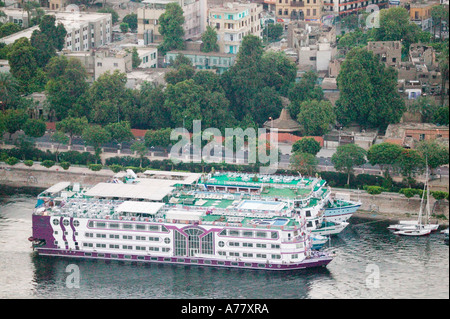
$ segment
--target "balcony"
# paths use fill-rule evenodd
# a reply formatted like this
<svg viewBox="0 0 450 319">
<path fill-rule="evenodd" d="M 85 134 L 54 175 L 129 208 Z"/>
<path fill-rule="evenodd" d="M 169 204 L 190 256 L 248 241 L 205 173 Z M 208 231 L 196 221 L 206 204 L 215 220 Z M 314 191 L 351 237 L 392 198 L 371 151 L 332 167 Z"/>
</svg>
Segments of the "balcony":
<svg viewBox="0 0 450 319">
<path fill-rule="evenodd" d="M 304 7 L 305 5 L 306 4 L 302 1 L 292 1 L 290 4 L 291 7 Z"/>
</svg>

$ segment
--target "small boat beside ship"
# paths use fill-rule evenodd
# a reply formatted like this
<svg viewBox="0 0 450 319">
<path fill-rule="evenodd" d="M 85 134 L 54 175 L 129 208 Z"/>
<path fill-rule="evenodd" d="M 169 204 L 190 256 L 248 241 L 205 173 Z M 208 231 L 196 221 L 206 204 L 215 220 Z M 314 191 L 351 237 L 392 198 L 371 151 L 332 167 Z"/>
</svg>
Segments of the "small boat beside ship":
<svg viewBox="0 0 450 319">
<path fill-rule="evenodd" d="M 428 170 L 427 170 L 425 179 L 425 183 L 420 205 L 419 212 L 417 220 L 409 221 L 401 221 L 397 224 L 389 226 L 387 229 L 394 230 L 394 234 L 404 236 L 426 236 L 431 234 L 431 232 L 438 230 L 440 224 L 431 224 L 430 220 L 431 216 L 430 201 L 429 202 L 430 194 L 428 178 Z M 425 211 L 425 219 L 424 216 L 424 209 Z"/>
</svg>

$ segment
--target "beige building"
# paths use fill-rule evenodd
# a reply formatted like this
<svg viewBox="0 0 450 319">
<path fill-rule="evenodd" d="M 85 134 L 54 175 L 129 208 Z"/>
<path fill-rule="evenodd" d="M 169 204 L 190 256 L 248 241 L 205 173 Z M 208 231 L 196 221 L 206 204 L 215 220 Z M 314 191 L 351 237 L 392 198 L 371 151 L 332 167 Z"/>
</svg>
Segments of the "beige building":
<svg viewBox="0 0 450 319">
<path fill-rule="evenodd" d="M 369 41 L 367 47 L 367 49 L 375 55 L 379 57 L 380 61 L 384 62 L 386 66 L 396 67 L 401 61 L 401 57 L 402 49 L 401 41 Z"/>
<path fill-rule="evenodd" d="M 159 31 L 159 18 L 165 11 L 167 4 L 173 2 L 177 2 L 183 10 L 183 16 L 185 17 L 184 30 L 186 39 L 199 38 L 206 28 L 206 24 L 207 0 L 145 0 L 141 2 L 144 6 L 137 9 L 138 29 L 138 39 L 143 40 L 143 44 L 162 42 L 162 37 Z"/>
<path fill-rule="evenodd" d="M 251 34 L 262 38 L 263 29 L 262 22 L 262 5 L 254 3 L 240 3 L 234 2 L 232 3 L 226 3 L 222 6 L 210 7 L 208 13 L 209 25 L 216 30 L 218 37 L 218 43 L 220 48 L 220 52 L 224 53 L 235 54 L 239 51 L 240 45 L 244 36 Z"/>
<path fill-rule="evenodd" d="M 322 6 L 323 0 L 276 0 L 275 9 L 276 18 L 281 19 L 288 21 L 292 20 L 303 19 L 306 21 L 320 21 L 322 14 Z"/>
<path fill-rule="evenodd" d="M 132 72 L 132 54 L 124 50 L 115 50 L 108 48 L 102 48 L 100 49 L 96 49 L 85 51 L 81 51 L 75 52 L 67 50 L 64 50 L 60 53 L 68 58 L 73 58 L 78 59 L 85 68 L 88 74 L 87 82 L 91 83 L 104 73 L 109 71 L 111 73 L 118 69 L 122 73 Z"/>
<path fill-rule="evenodd" d="M 335 28 L 320 24 L 315 22 L 297 21 L 291 21 L 288 25 L 288 35 L 287 39 L 288 47 L 294 49 L 298 55 L 298 69 L 301 71 L 306 71 L 313 70 L 319 73 L 327 73 L 329 68 L 329 64 L 335 56 L 337 51 L 336 46 L 336 35 Z"/>
<path fill-rule="evenodd" d="M 68 0 L 49 0 L 48 3 L 49 9 L 52 10 L 61 10 L 65 9 L 66 6 L 70 4 L 70 1 Z"/>
</svg>

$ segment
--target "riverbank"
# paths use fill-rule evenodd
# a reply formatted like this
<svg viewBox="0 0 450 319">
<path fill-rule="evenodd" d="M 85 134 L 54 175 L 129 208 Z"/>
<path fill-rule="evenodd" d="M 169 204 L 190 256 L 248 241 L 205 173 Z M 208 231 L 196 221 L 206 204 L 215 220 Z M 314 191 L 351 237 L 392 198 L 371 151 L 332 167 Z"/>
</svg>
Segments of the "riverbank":
<svg viewBox="0 0 450 319">
<path fill-rule="evenodd" d="M 43 190 L 61 181 L 74 182 L 78 182 L 84 185 L 94 185 L 112 178 L 116 174 L 109 169 L 105 168 L 99 171 L 95 172 L 85 167 L 80 167 L 72 166 L 65 170 L 58 166 L 46 168 L 38 164 L 29 167 L 21 163 L 12 166 L 5 164 L 0 165 L 0 184 L 11 189 L 20 189 L 29 190 L 34 189 Z M 332 196 L 345 198 L 362 203 L 361 208 L 355 214 L 356 217 L 361 217 L 373 219 L 383 219 L 395 221 L 401 219 L 412 219 L 416 218 L 419 210 L 421 199 L 417 195 L 411 198 L 406 198 L 404 195 L 396 193 L 384 193 L 376 195 L 371 195 L 362 190 L 332 188 Z M 443 225 L 448 225 L 449 217 L 449 206 L 448 201 L 438 202 L 432 197 L 430 203 L 433 210 L 434 216 L 440 216 L 436 221 Z"/>
</svg>

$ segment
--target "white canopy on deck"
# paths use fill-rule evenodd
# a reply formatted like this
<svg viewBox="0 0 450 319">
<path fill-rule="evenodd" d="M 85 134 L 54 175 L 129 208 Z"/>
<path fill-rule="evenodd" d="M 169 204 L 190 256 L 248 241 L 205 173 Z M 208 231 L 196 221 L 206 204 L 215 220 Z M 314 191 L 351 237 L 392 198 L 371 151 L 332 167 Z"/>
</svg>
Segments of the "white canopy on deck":
<svg viewBox="0 0 450 319">
<path fill-rule="evenodd" d="M 116 208 L 117 213 L 118 212 L 139 213 L 143 213 L 147 214 L 154 215 L 164 206 L 164 203 L 156 202 L 147 202 L 129 201 L 125 201 Z"/>
</svg>

